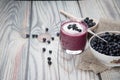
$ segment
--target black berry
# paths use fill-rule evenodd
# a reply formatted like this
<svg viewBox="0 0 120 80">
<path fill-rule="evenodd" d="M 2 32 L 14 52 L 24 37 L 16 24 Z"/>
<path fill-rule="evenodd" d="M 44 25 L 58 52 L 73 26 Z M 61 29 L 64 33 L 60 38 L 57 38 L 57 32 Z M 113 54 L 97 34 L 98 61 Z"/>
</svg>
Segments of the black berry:
<svg viewBox="0 0 120 80">
<path fill-rule="evenodd" d="M 106 43 L 100 39 L 96 37 L 95 37 L 92 39 L 90 45 L 91 43 L 92 48 L 93 48 L 97 51 L 103 54 L 111 56 L 119 56 L 120 54 L 120 43 L 119 45 L 120 41 L 120 38 L 117 36 L 120 36 L 120 34 L 117 34 L 106 32 L 105 33 L 100 35 L 100 37 L 101 37 L 107 41 L 109 42 L 107 43 Z"/>
<path fill-rule="evenodd" d="M 35 38 L 38 38 L 38 35 L 35 35 Z"/>
<path fill-rule="evenodd" d="M 72 28 L 74 30 L 78 29 L 78 28 L 75 23 L 74 25 L 73 23 Z"/>
<path fill-rule="evenodd" d="M 51 37 L 52 40 L 54 40 L 54 37 Z"/>
<path fill-rule="evenodd" d="M 48 57 L 47 60 L 50 61 L 51 61 L 51 57 Z"/>
<path fill-rule="evenodd" d="M 83 30 L 79 29 L 76 29 L 76 31 L 81 32 Z"/>
<path fill-rule="evenodd" d="M 43 42 L 46 42 L 46 38 L 43 38 Z"/>
<path fill-rule="evenodd" d="M 84 20 L 84 21 L 88 26 L 88 28 L 95 26 L 96 24 L 93 19 L 89 19 L 89 17 L 86 17 Z"/>
<path fill-rule="evenodd" d="M 49 29 L 47 28 L 45 30 L 47 33 Z"/>
<path fill-rule="evenodd" d="M 93 21 L 93 19 L 91 19 L 88 21 L 92 23 Z"/>
<path fill-rule="evenodd" d="M 76 27 L 76 24 L 73 24 L 72 27 Z"/>
<path fill-rule="evenodd" d="M 48 61 L 48 65 L 51 65 L 53 63 L 50 61 Z"/>
<path fill-rule="evenodd" d="M 88 26 L 91 27 L 93 26 L 93 23 L 88 23 Z"/>
<path fill-rule="evenodd" d="M 72 27 L 72 25 L 68 25 L 68 27 L 66 28 L 71 29 Z"/>
<path fill-rule="evenodd" d="M 52 54 L 52 50 L 49 50 L 49 53 Z"/>
<path fill-rule="evenodd" d="M 47 43 L 50 44 L 51 43 L 48 39 Z"/>
<path fill-rule="evenodd" d="M 86 17 L 84 20 L 84 22 L 88 23 L 89 21 L 89 17 Z"/>
<path fill-rule="evenodd" d="M 110 33 L 109 32 L 105 32 L 105 35 L 110 35 Z"/>
<path fill-rule="evenodd" d="M 28 34 L 26 34 L 26 38 L 29 38 L 31 36 Z"/>
<path fill-rule="evenodd" d="M 97 24 L 94 22 L 93 21 L 92 26 L 95 26 Z"/>
<path fill-rule="evenodd" d="M 46 48 L 42 48 L 42 51 L 45 52 L 46 50 Z"/>
<path fill-rule="evenodd" d="M 87 20 L 89 20 L 89 17 L 84 18 Z"/>
<path fill-rule="evenodd" d="M 59 36 L 61 34 L 58 33 L 55 35 Z"/>
<path fill-rule="evenodd" d="M 32 38 L 36 38 L 36 35 L 34 34 L 33 33 Z"/>
<path fill-rule="evenodd" d="M 84 22 L 88 23 L 88 20 L 84 19 Z"/>
</svg>

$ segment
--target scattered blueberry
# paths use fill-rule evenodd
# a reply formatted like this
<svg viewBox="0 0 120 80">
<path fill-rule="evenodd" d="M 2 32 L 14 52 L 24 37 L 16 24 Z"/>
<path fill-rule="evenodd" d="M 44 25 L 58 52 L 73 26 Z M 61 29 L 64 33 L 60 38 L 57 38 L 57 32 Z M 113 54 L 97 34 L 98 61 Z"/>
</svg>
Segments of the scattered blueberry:
<svg viewBox="0 0 120 80">
<path fill-rule="evenodd" d="M 49 50 L 49 53 L 52 54 L 52 50 Z"/>
<path fill-rule="evenodd" d="M 49 29 L 47 28 L 45 30 L 47 33 Z"/>
<path fill-rule="evenodd" d="M 46 50 L 46 48 L 42 48 L 42 51 L 45 52 Z"/>
<path fill-rule="evenodd" d="M 54 40 L 54 37 L 51 37 L 52 40 Z"/>
<path fill-rule="evenodd" d="M 51 61 L 51 57 L 48 57 L 47 60 L 50 61 Z"/>
<path fill-rule="evenodd" d="M 36 38 L 38 38 L 38 35 L 35 35 Z"/>
<path fill-rule="evenodd" d="M 61 34 L 58 33 L 55 35 L 59 36 Z"/>
<path fill-rule="evenodd" d="M 48 61 L 48 64 L 51 65 L 53 63 L 50 61 Z"/>
<path fill-rule="evenodd" d="M 46 38 L 43 38 L 43 42 L 46 42 Z"/>
<path fill-rule="evenodd" d="M 32 38 L 36 38 L 36 35 L 34 34 L 33 33 Z"/>
<path fill-rule="evenodd" d="M 32 37 L 33 38 L 38 38 L 38 35 L 37 34 L 33 34 Z"/>
<path fill-rule="evenodd" d="M 29 38 L 31 36 L 28 34 L 26 34 L 26 38 Z"/>
<path fill-rule="evenodd" d="M 47 43 L 50 44 L 50 41 L 48 39 Z"/>
</svg>

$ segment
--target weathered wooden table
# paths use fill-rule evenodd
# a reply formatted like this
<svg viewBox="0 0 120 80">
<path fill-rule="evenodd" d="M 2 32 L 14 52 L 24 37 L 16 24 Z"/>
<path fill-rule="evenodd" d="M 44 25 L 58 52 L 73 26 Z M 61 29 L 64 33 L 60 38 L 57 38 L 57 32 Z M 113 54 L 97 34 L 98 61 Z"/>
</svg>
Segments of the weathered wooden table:
<svg viewBox="0 0 120 80">
<path fill-rule="evenodd" d="M 83 17 L 91 17 L 97 19 L 101 17 L 107 18 L 115 20 L 120 20 L 120 0 L 91 0 L 69 1 L 20 1 L 4 0 L 0 0 L 0 80 L 100 80 L 100 77 L 92 72 L 93 71 L 85 71 L 79 70 L 75 68 L 76 64 L 75 62 L 79 57 L 79 55 L 74 57 L 70 55 L 62 53 L 61 52 L 59 41 L 59 37 L 56 37 L 56 33 L 59 32 L 60 26 L 60 24 L 56 24 L 61 21 L 66 20 L 66 18 L 58 12 L 61 10 L 61 9 L 74 15 L 74 16 L 82 18 Z M 101 80 L 120 80 L 120 70 L 118 69 L 111 69 L 111 70 L 101 73 Z M 54 41 L 50 40 L 52 42 L 49 44 L 40 42 L 41 35 L 47 34 L 46 33 L 44 29 L 49 28 L 47 35 L 48 37 L 51 36 L 55 38 Z M 49 67 L 47 58 L 51 56 L 52 65 L 50 66 Z M 26 34 L 30 35 L 30 38 L 25 38 Z M 47 48 L 45 52 L 42 51 L 43 48 Z M 39 35 L 37 39 L 34 35 L 35 34 Z M 49 53 L 49 50 L 52 50 L 52 54 Z"/>
</svg>

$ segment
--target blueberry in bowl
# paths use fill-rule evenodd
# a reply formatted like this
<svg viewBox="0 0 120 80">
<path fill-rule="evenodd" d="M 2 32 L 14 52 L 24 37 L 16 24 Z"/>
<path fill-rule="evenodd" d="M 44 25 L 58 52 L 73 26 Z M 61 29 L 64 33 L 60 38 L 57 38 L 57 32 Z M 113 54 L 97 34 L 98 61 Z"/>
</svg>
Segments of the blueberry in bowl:
<svg viewBox="0 0 120 80">
<path fill-rule="evenodd" d="M 92 36 L 89 41 L 89 43 L 90 49 L 92 53 L 99 61 L 107 66 L 113 67 L 118 66 L 120 66 L 120 31 L 107 31 L 103 32 L 97 33 L 99 36 L 107 41 L 107 43 L 103 41 L 95 36 Z"/>
<path fill-rule="evenodd" d="M 87 17 L 82 20 L 88 25 L 88 29 L 89 27 L 92 31 L 97 28 L 98 22 L 97 20 L 92 18 Z"/>
</svg>

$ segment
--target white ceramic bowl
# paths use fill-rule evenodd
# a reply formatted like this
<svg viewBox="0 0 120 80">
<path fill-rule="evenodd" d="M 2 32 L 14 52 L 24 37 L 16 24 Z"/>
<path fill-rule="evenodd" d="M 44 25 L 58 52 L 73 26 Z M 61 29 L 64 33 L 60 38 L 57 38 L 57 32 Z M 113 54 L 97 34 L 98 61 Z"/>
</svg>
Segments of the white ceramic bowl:
<svg viewBox="0 0 120 80">
<path fill-rule="evenodd" d="M 120 56 L 110 56 L 103 54 L 100 53 L 94 49 L 92 47 L 90 43 L 91 43 L 91 40 L 96 36 L 92 36 L 89 41 L 89 43 L 90 49 L 92 53 L 99 61 L 107 66 L 113 67 L 120 66 Z M 111 33 L 120 34 L 120 31 L 107 31 L 103 32 L 97 33 L 99 35 L 104 33 L 107 32 Z"/>
</svg>

